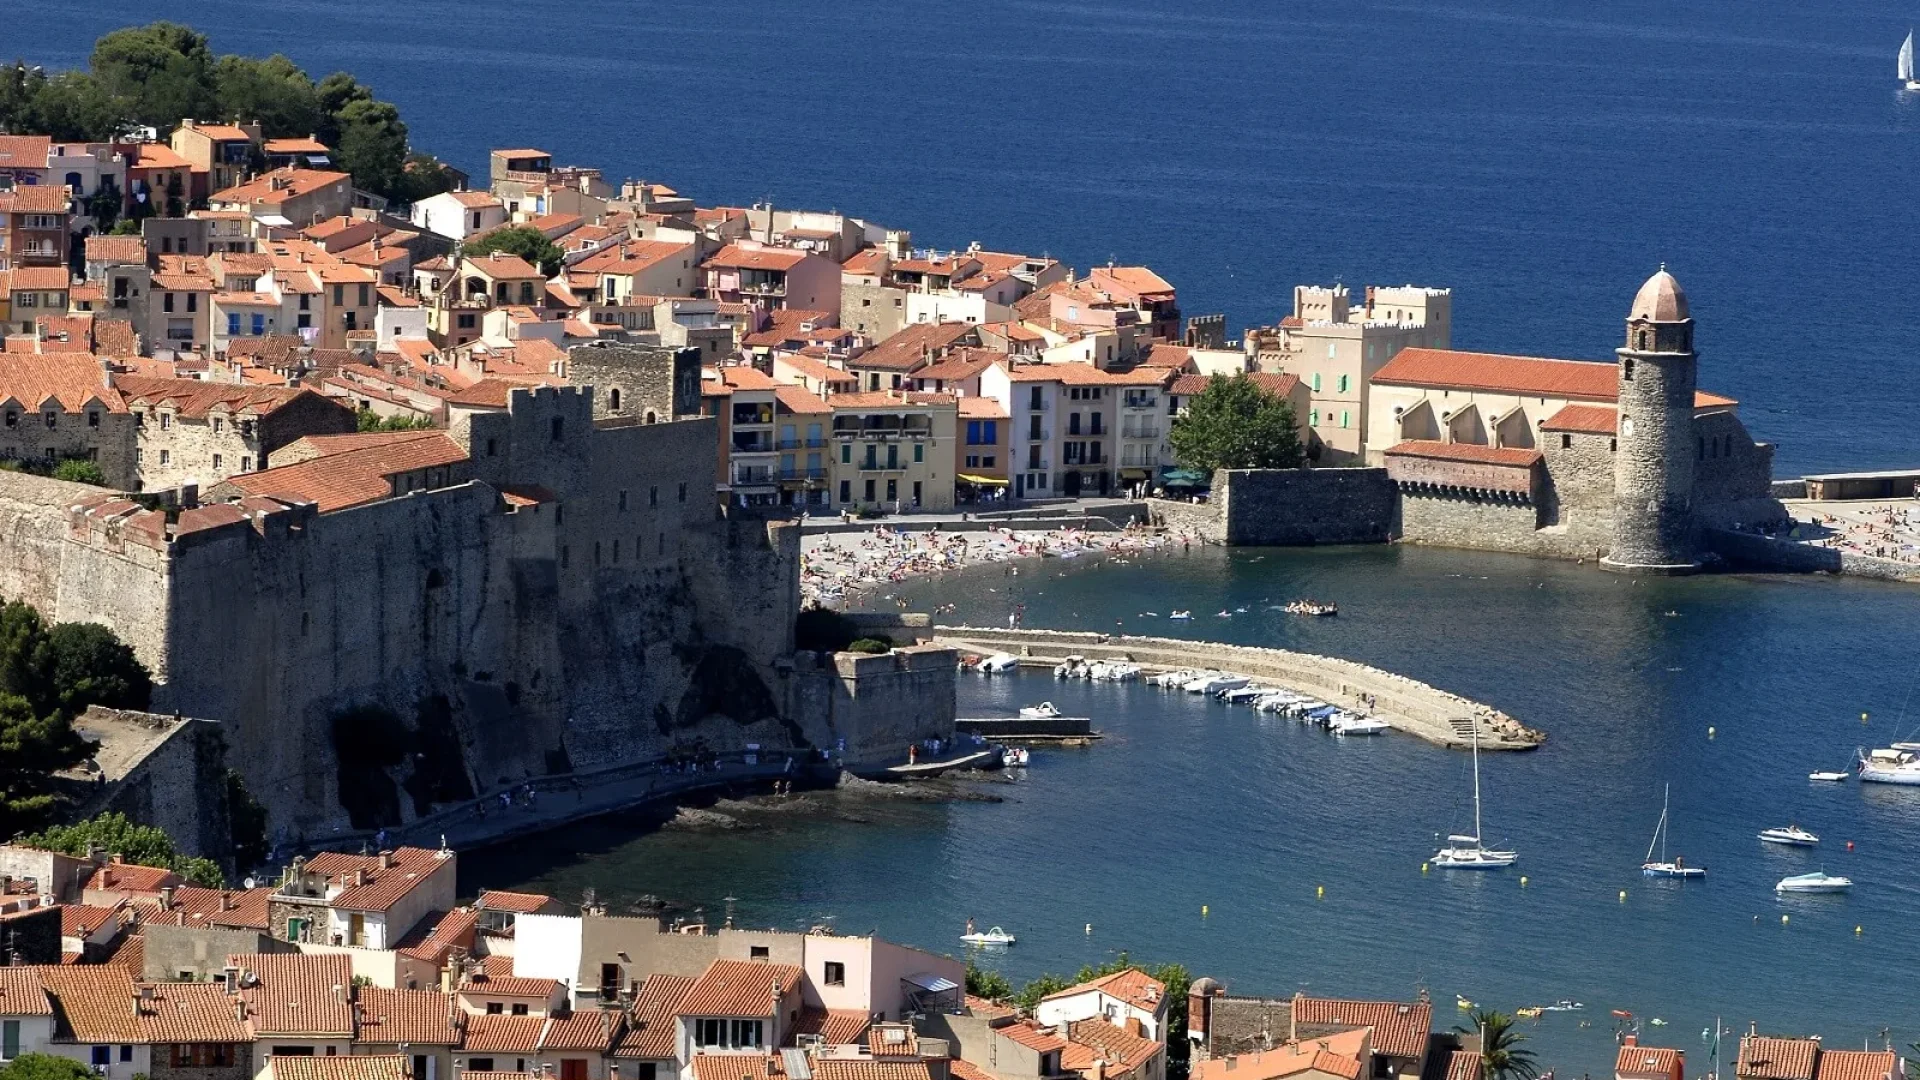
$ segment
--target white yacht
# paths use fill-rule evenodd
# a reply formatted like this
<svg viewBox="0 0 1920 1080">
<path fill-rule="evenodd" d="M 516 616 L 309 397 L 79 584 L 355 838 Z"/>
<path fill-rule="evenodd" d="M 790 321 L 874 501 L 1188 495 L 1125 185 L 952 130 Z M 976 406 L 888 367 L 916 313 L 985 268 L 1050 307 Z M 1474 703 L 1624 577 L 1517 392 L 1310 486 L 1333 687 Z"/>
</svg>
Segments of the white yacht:
<svg viewBox="0 0 1920 1080">
<path fill-rule="evenodd" d="M 1909 744 L 1897 743 L 1891 748 L 1857 752 L 1857 765 L 1860 779 L 1865 782 L 1905 785 L 1920 785 L 1920 754 L 1916 754 Z"/>
<path fill-rule="evenodd" d="M 1390 729 L 1390 725 L 1376 718 L 1342 712 L 1331 719 L 1328 725 L 1331 731 L 1338 736 L 1369 736 L 1382 735 Z"/>
<path fill-rule="evenodd" d="M 1765 842 L 1787 846 L 1816 846 L 1819 842 L 1819 836 L 1796 825 L 1789 826 L 1766 829 L 1758 833 L 1758 838 Z"/>
<path fill-rule="evenodd" d="M 1776 885 L 1776 893 L 1834 893 L 1845 892 L 1853 886 L 1853 882 L 1844 876 L 1830 875 L 1822 871 L 1790 876 L 1782 879 Z"/>
<path fill-rule="evenodd" d="M 1019 716 L 1023 719 L 1047 719 L 1060 718 L 1063 714 L 1048 700 L 1037 706 L 1023 707 L 1019 709 Z"/>
<path fill-rule="evenodd" d="M 1663 809 L 1642 867 L 1645 876 L 1689 879 L 1705 877 L 1705 868 L 1685 866 L 1681 858 L 1667 860 L 1666 845 L 1669 815 L 1670 783 L 1663 797 Z M 1655 844 L 1659 847 L 1659 860 L 1654 859 Z"/>
<path fill-rule="evenodd" d="M 1517 861 L 1517 851 L 1488 850 L 1482 842 L 1481 788 L 1478 761 L 1477 723 L 1473 728 L 1472 757 L 1475 830 L 1472 835 L 1450 835 L 1446 846 L 1440 849 L 1433 858 L 1433 864 L 1445 868 L 1476 869 L 1496 869 L 1510 866 Z"/>
<path fill-rule="evenodd" d="M 1222 700 L 1230 703 L 1243 704 L 1251 704 L 1271 692 L 1270 688 L 1249 685 L 1228 689 L 1220 692 L 1216 695 Z"/>
</svg>

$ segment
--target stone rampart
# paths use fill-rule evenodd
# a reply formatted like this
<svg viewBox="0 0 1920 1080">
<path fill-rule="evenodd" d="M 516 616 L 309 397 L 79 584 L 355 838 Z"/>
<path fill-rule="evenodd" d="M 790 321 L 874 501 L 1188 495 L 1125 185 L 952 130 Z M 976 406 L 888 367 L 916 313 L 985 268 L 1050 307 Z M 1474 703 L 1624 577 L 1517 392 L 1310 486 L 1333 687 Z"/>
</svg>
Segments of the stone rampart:
<svg viewBox="0 0 1920 1080">
<path fill-rule="evenodd" d="M 1390 539 L 1396 492 L 1384 468 L 1336 468 L 1288 470 L 1222 470 L 1215 473 L 1211 499 L 1222 507 L 1226 543 L 1237 546 L 1297 545 L 1384 542 Z"/>
<path fill-rule="evenodd" d="M 1145 500 L 1151 522 L 1177 535 L 1195 537 L 1207 543 L 1222 544 L 1227 543 L 1227 526 L 1221 507 L 1216 503 L 1154 498 Z"/>
<path fill-rule="evenodd" d="M 175 716 L 95 706 L 74 721 L 75 731 L 98 744 L 93 757 L 101 770 L 101 782 L 90 797 L 80 802 L 69 816 L 76 821 L 111 812 L 123 813 L 136 822 L 162 828 L 185 854 L 212 858 L 230 870 L 245 869 L 231 866 L 232 840 L 228 802 L 226 745 L 218 723 Z"/>
<path fill-rule="evenodd" d="M 793 676 L 796 699 L 795 711 L 817 747 L 843 749 L 848 766 L 902 759 L 908 746 L 930 737 L 950 739 L 954 730 L 958 654 L 947 646 L 927 645 L 903 648 L 876 655 L 839 653 L 826 660 L 816 653 L 797 653 Z"/>
</svg>

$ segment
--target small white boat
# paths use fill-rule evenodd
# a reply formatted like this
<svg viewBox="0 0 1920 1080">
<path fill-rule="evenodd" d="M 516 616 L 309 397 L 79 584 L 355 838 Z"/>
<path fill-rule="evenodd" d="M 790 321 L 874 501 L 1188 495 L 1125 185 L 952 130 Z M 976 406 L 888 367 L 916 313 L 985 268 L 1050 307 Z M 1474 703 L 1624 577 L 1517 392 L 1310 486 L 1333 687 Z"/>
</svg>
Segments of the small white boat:
<svg viewBox="0 0 1920 1080">
<path fill-rule="evenodd" d="M 965 943 L 973 945 L 992 946 L 1008 946 L 1014 944 L 1016 940 L 1015 936 L 1006 932 L 1000 926 L 994 926 L 987 932 L 970 932 L 962 935 L 961 940 Z"/>
<path fill-rule="evenodd" d="M 1225 690 L 1220 692 L 1216 695 L 1222 700 L 1231 703 L 1251 703 L 1272 692 L 1267 688 L 1248 685 Z"/>
<path fill-rule="evenodd" d="M 1705 868 L 1686 866 L 1681 858 L 1667 859 L 1666 844 L 1669 814 L 1670 785 L 1667 785 L 1663 798 L 1663 809 L 1642 867 L 1644 876 L 1686 879 L 1705 877 Z M 1659 848 L 1660 859 L 1654 860 L 1654 854 L 1656 844 Z"/>
<path fill-rule="evenodd" d="M 1776 885 L 1776 893 L 1837 893 L 1846 891 L 1852 887 L 1853 882 L 1844 876 L 1832 875 L 1821 871 L 1791 876 L 1781 879 Z"/>
<path fill-rule="evenodd" d="M 1341 713 L 1329 721 L 1329 727 L 1336 736 L 1372 736 L 1384 734 L 1391 727 L 1385 722 L 1376 718 L 1346 713 Z"/>
<path fill-rule="evenodd" d="M 1179 620 L 1183 621 L 1190 620 L 1192 616 L 1190 611 L 1174 611 L 1167 617 L 1172 620 Z"/>
<path fill-rule="evenodd" d="M 1809 781 L 1834 782 L 1843 782 L 1849 779 L 1850 773 L 1842 771 L 1814 771 L 1809 774 Z"/>
<path fill-rule="evenodd" d="M 1905 785 L 1920 785 L 1920 754 L 1916 754 L 1911 744 L 1896 743 L 1891 748 L 1857 752 L 1857 763 L 1860 779 L 1865 782 Z"/>
<path fill-rule="evenodd" d="M 1110 662 L 1106 666 L 1103 678 L 1108 681 L 1124 682 L 1138 679 L 1141 672 L 1140 665 L 1128 662 Z"/>
<path fill-rule="evenodd" d="M 1002 653 L 993 655 L 980 662 L 978 669 L 984 674 L 1000 674 L 1013 671 L 1018 665 L 1018 658 L 1010 654 Z"/>
<path fill-rule="evenodd" d="M 1049 701 L 1036 706 L 1023 707 L 1018 711 L 1021 719 L 1049 719 L 1058 718 L 1064 715 Z"/>
<path fill-rule="evenodd" d="M 1215 694 L 1224 691 L 1246 686 L 1250 681 L 1246 677 L 1216 672 L 1196 679 L 1186 685 L 1185 690 L 1190 693 Z"/>
<path fill-rule="evenodd" d="M 1004 750 L 1002 756 L 1002 763 L 1004 767 L 1011 768 L 1028 766 L 1030 762 L 1030 753 L 1026 748 L 1018 747 L 1009 747 Z"/>
<path fill-rule="evenodd" d="M 1897 62 L 1897 77 L 1906 91 L 1920 91 L 1920 81 L 1916 81 L 1914 67 L 1914 35 L 1911 29 L 1899 51 Z"/>
<path fill-rule="evenodd" d="M 1761 831 L 1758 835 L 1759 839 L 1765 842 L 1789 846 L 1813 846 L 1819 844 L 1819 836 L 1793 824 L 1786 827 L 1772 828 Z"/>
</svg>

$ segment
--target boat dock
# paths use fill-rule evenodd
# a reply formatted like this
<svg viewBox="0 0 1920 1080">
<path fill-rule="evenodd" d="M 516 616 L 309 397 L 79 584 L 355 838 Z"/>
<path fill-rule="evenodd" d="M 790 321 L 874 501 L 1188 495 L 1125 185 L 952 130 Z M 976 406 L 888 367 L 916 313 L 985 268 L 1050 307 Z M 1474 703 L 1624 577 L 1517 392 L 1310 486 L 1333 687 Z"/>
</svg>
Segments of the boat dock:
<svg viewBox="0 0 1920 1080">
<path fill-rule="evenodd" d="M 927 779 L 954 770 L 990 768 L 998 767 L 999 753 L 996 749 L 988 749 L 960 752 L 952 756 L 936 760 L 919 760 L 876 768 L 850 770 L 860 777 L 877 779 Z"/>
<path fill-rule="evenodd" d="M 1081 745 L 1101 738 L 1101 734 L 1091 728 L 1091 717 L 970 717 L 955 719 L 955 731 L 974 734 L 993 742 L 1003 743 L 1039 743 Z"/>
<path fill-rule="evenodd" d="M 1286 650 L 1157 637 L 1061 631 L 939 626 L 932 628 L 933 642 L 977 655 L 1004 653 L 1017 657 L 1021 665 L 1050 669 L 1070 655 L 1140 664 L 1144 674 L 1184 668 L 1213 669 L 1237 673 L 1261 683 L 1313 696 L 1331 704 L 1376 716 L 1397 730 L 1442 746 L 1465 749 L 1473 743 L 1476 729 L 1482 750 L 1529 750 L 1543 744 L 1547 735 L 1522 724 L 1501 711 L 1410 678 L 1353 661 Z"/>
</svg>

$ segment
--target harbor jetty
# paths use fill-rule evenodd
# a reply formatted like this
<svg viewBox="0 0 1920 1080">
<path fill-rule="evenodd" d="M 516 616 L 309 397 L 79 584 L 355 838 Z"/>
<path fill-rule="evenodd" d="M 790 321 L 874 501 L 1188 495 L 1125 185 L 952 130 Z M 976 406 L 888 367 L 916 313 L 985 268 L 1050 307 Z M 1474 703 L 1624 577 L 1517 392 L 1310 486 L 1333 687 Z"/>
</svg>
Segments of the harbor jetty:
<svg viewBox="0 0 1920 1080">
<path fill-rule="evenodd" d="M 1216 669 L 1314 696 L 1332 704 L 1378 717 L 1395 729 L 1442 746 L 1464 749 L 1472 744 L 1476 733 L 1482 750 L 1529 750 L 1542 744 L 1547 736 L 1496 709 L 1414 679 L 1349 660 L 1287 650 L 1158 637 L 1065 631 L 1000 629 L 962 626 L 936 626 L 931 630 L 934 643 L 979 655 L 1006 653 L 1018 658 L 1022 666 L 1051 668 L 1069 656 L 1138 663 L 1145 673 L 1186 668 Z"/>
</svg>

